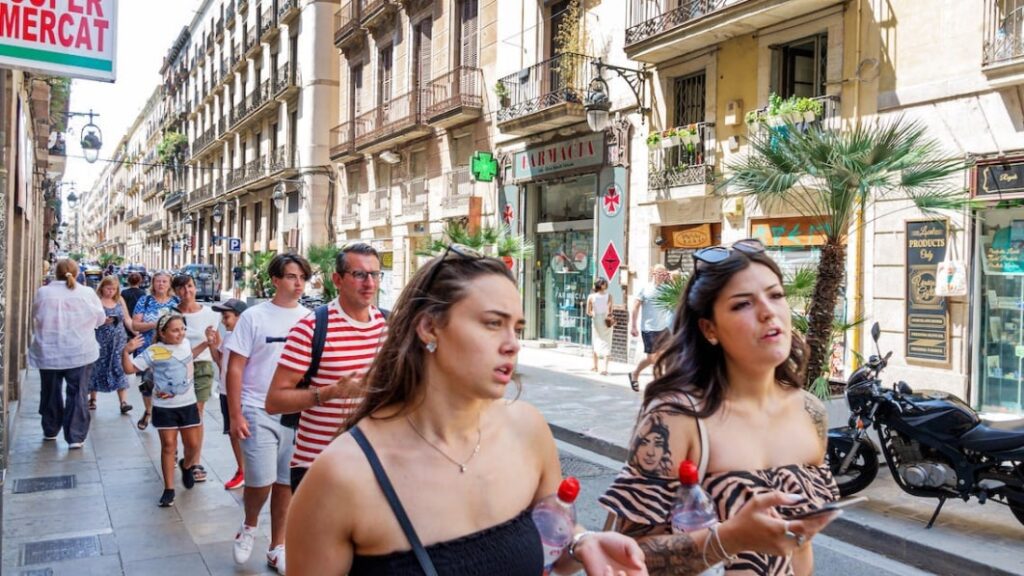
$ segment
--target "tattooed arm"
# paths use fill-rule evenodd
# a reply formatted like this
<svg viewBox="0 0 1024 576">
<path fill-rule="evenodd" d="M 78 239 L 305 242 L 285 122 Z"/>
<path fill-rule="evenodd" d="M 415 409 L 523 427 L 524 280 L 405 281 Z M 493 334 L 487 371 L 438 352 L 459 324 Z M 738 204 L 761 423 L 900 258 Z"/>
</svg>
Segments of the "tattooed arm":
<svg viewBox="0 0 1024 576">
<path fill-rule="evenodd" d="M 644 553 L 646 565 L 650 576 L 670 576 L 692 574 L 698 574 L 709 568 L 702 556 L 704 542 L 709 533 L 708 529 L 693 533 L 671 534 L 669 528 L 661 525 L 653 526 L 624 522 L 622 529 L 623 533 L 634 538 Z M 721 560 L 709 545 L 708 554 L 708 562 L 712 565 Z"/>
<path fill-rule="evenodd" d="M 804 391 L 804 409 L 808 414 L 815 428 L 816 433 L 822 449 L 822 455 L 827 445 L 827 434 L 828 428 L 827 411 L 822 401 L 812 393 Z"/>
</svg>

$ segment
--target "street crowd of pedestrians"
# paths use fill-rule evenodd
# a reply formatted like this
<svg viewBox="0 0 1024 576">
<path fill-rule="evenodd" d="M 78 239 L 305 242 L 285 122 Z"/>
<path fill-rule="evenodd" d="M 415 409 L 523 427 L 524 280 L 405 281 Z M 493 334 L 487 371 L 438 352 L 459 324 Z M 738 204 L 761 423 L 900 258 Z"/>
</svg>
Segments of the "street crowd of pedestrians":
<svg viewBox="0 0 1024 576">
<path fill-rule="evenodd" d="M 70 449 L 83 446 L 97 392 L 118 392 L 122 415 L 129 412 L 126 375 L 138 374 L 146 408 L 136 424 L 140 431 L 152 425 L 160 436 L 163 486 L 158 505 L 173 506 L 177 474 L 187 490 L 207 479 L 201 460 L 205 403 L 216 394 L 238 469 L 224 488 L 243 488 L 242 518 L 234 539 L 234 561 L 249 563 L 261 513 L 269 501 L 271 538 L 264 562 L 281 574 L 336 574 L 541 574 L 549 560 L 530 511 L 562 482 L 558 451 L 544 417 L 526 401 L 502 401 L 514 376 L 525 315 L 516 282 L 505 263 L 455 243 L 415 272 L 390 312 L 375 307 L 382 274 L 380 256 L 370 244 L 354 243 L 340 248 L 331 279 L 339 297 L 312 312 L 299 303 L 313 272 L 303 256 L 278 253 L 268 265 L 273 298 L 250 306 L 235 298 L 207 309 L 199 304 L 191 276 L 156 273 L 148 295 L 132 279 L 122 295 L 116 277 L 104 278 L 96 292 L 75 282 L 79 267 L 71 259 L 57 262 L 57 281 L 39 289 L 35 303 L 35 330 L 29 359 L 42 375 L 40 412 L 45 440 L 55 440 L 62 429 Z M 824 408 L 801 388 L 807 348 L 792 328 L 779 269 L 756 240 L 699 250 L 681 302 L 671 320 L 647 315 L 653 291 L 644 291 L 629 316 L 634 333 L 642 307 L 645 359 L 629 377 L 633 387 L 646 364 L 654 365 L 655 381 L 647 386 L 629 457 L 617 479 L 601 498 L 615 530 L 591 532 L 578 525 L 554 567 L 559 574 L 584 570 L 588 575 L 696 574 L 716 565 L 730 574 L 808 574 L 814 569 L 809 540 L 837 514 L 798 520 L 799 514 L 836 498 L 835 484 L 825 465 Z M 685 460 L 699 464 L 700 481 L 714 500 L 720 523 L 692 533 L 674 533 L 671 508 L 680 484 L 676 471 Z M 599 281 L 587 311 L 603 323 L 612 308 Z M 654 283 L 663 283 L 668 273 L 658 268 Z"/>
</svg>

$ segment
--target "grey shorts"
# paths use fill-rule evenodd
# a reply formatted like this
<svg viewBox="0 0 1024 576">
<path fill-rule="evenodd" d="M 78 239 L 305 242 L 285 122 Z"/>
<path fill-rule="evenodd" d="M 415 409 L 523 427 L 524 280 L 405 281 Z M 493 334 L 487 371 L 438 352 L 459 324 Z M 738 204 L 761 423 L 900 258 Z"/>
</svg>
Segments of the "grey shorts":
<svg viewBox="0 0 1024 576">
<path fill-rule="evenodd" d="M 250 437 L 240 441 L 244 459 L 246 485 L 257 488 L 275 484 L 290 485 L 290 472 L 289 465 L 294 449 L 294 430 L 281 425 L 279 415 L 269 415 L 265 410 L 250 406 L 242 405 L 242 416 L 247 420 Z"/>
</svg>

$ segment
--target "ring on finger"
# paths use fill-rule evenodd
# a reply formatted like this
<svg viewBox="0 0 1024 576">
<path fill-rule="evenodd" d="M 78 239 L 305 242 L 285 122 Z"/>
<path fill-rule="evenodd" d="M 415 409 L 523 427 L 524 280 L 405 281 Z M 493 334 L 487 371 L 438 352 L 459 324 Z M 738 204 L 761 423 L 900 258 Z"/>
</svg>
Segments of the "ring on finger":
<svg viewBox="0 0 1024 576">
<path fill-rule="evenodd" d="M 801 534 L 796 536 L 796 544 L 798 548 L 803 546 L 806 542 L 807 540 L 806 536 Z"/>
<path fill-rule="evenodd" d="M 790 522 L 785 520 L 784 527 L 784 537 L 792 539 L 798 539 L 798 535 L 790 530 Z"/>
</svg>

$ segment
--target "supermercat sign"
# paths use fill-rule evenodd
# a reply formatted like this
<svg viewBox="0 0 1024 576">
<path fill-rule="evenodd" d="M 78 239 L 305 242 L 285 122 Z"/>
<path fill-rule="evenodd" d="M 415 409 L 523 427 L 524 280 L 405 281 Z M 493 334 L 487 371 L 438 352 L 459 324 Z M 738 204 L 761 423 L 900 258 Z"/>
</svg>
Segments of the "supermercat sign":
<svg viewBox="0 0 1024 576">
<path fill-rule="evenodd" d="M 116 0 L 0 0 L 0 66 L 29 70 L 47 74 L 113 82 L 115 78 L 115 46 L 117 9 Z"/>
<path fill-rule="evenodd" d="M 604 133 L 600 132 L 581 138 L 551 143 L 519 152 L 514 155 L 513 177 L 517 181 L 528 180 L 561 172 L 604 164 Z"/>
</svg>

